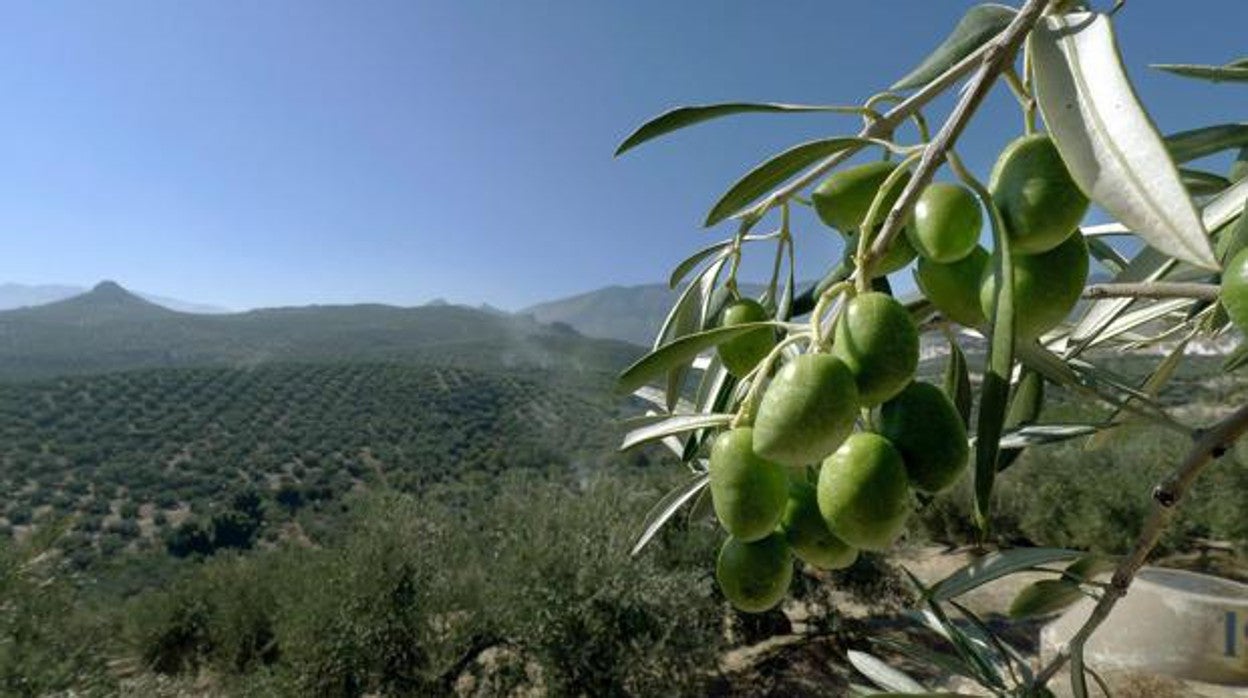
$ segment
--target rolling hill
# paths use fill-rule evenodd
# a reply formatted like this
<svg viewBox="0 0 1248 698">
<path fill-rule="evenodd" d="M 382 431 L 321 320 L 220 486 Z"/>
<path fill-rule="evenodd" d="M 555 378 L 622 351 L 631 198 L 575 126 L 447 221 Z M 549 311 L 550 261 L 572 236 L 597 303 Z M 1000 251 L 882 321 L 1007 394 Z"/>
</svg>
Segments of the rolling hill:
<svg viewBox="0 0 1248 698">
<path fill-rule="evenodd" d="M 485 367 L 527 367 L 596 372 L 617 370 L 639 355 L 639 348 L 624 343 L 584 337 L 565 325 L 548 326 L 531 319 L 447 304 L 405 308 L 375 304 L 278 308 L 214 315 L 180 313 L 143 299 L 112 282 L 103 282 L 87 293 L 44 305 L 0 312 L 0 379 L 20 380 L 68 374 L 144 368 L 191 366 L 252 366 L 270 362 L 317 361 L 425 362 Z"/>
</svg>

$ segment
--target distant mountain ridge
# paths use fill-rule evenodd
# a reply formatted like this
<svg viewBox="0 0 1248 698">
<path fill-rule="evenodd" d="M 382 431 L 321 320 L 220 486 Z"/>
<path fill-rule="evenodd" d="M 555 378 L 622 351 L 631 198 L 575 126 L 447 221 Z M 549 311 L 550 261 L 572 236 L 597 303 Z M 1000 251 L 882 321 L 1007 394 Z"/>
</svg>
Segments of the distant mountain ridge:
<svg viewBox="0 0 1248 698">
<path fill-rule="evenodd" d="M 438 363 L 474 367 L 520 367 L 557 368 L 564 371 L 615 372 L 639 356 L 640 348 L 622 342 L 585 337 L 568 326 L 548 326 L 529 318 L 452 305 L 405 308 L 376 304 L 311 306 L 254 310 L 241 313 L 211 315 L 177 312 L 146 300 L 111 282 L 103 282 L 87 293 L 43 305 L 0 312 L 0 379 L 18 380 L 68 374 L 143 368 L 190 366 L 249 366 L 272 362 L 365 361 Z"/>
<path fill-rule="evenodd" d="M 66 299 L 85 293 L 90 289 L 74 285 L 48 284 L 30 285 L 14 283 L 0 283 L 0 311 L 42 305 Z M 140 297 L 164 307 L 182 312 L 197 313 L 224 313 L 231 312 L 228 308 L 207 304 L 191 302 L 147 293 L 135 292 Z"/>
<path fill-rule="evenodd" d="M 542 323 L 563 323 L 590 337 L 620 340 L 643 346 L 652 346 L 656 334 L 679 292 L 662 283 L 628 286 L 614 285 L 568 297 L 540 303 L 518 311 L 519 315 L 528 315 Z M 763 292 L 764 286 L 757 284 L 742 284 L 740 288 L 745 295 L 757 297 Z"/>
</svg>

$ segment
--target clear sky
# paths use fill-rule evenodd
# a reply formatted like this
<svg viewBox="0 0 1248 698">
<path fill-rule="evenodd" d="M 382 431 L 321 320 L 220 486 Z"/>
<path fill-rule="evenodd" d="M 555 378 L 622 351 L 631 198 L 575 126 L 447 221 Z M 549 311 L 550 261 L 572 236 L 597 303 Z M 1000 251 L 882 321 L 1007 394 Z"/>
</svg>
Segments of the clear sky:
<svg viewBox="0 0 1248 698">
<path fill-rule="evenodd" d="M 845 2 L 498 0 L 291 1 L 28 1 L 0 4 L 0 282 L 92 284 L 105 277 L 144 291 L 231 307 L 366 301 L 418 304 L 436 297 L 513 308 L 606 285 L 657 281 L 688 252 L 729 232 L 698 227 L 710 203 L 742 172 L 779 149 L 810 138 L 853 132 L 856 120 L 839 116 L 754 116 L 705 125 L 612 160 L 614 145 L 640 121 L 677 104 L 732 100 L 856 103 L 889 84 L 927 53 L 970 3 L 928 0 Z M 1129 71 L 1163 131 L 1248 118 L 1248 93 L 1242 85 L 1211 85 L 1147 70 L 1149 62 L 1224 62 L 1247 53 L 1248 1 L 1181 3 L 1129 0 L 1116 20 Z M 1003 86 L 976 120 L 961 150 L 985 176 L 996 152 L 1022 125 Z M 830 234 L 802 217 L 797 234 L 806 276 L 813 276 L 836 250 Z"/>
</svg>

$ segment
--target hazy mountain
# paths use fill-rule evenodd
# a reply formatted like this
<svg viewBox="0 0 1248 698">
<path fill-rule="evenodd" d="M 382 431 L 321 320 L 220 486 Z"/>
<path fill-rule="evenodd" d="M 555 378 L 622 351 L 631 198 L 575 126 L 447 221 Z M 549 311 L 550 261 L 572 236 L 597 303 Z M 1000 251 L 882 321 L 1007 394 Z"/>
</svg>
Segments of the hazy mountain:
<svg viewBox="0 0 1248 698">
<path fill-rule="evenodd" d="M 29 285 L 13 283 L 2 283 L 0 287 L 0 311 L 46 304 L 62 300 L 85 293 L 88 289 L 79 286 L 50 284 L 44 285 Z M 221 313 L 230 312 L 228 309 L 213 305 L 190 302 L 142 292 L 134 292 L 138 296 L 157 304 L 173 310 L 192 313 Z"/>
<path fill-rule="evenodd" d="M 276 361 L 413 361 L 484 367 L 532 367 L 593 371 L 616 371 L 638 355 L 639 348 L 621 342 L 587 338 L 565 326 L 545 326 L 528 317 L 507 316 L 461 306 L 444 305 L 404 308 L 375 304 L 273 308 L 231 314 L 209 315 L 177 312 L 146 300 L 109 281 L 84 294 L 49 304 L 0 312 L 0 378 L 21 379 L 62 374 L 137 368 L 201 365 L 247 366 Z"/>
<path fill-rule="evenodd" d="M 615 285 L 565 298 L 541 303 L 521 310 L 518 314 L 531 316 L 541 323 L 563 323 L 588 336 L 625 341 L 643 346 L 651 345 L 660 326 L 677 297 L 678 291 L 669 289 L 665 283 L 625 286 Z M 763 286 L 754 284 L 741 284 L 743 294 L 756 297 L 762 293 Z"/>
</svg>

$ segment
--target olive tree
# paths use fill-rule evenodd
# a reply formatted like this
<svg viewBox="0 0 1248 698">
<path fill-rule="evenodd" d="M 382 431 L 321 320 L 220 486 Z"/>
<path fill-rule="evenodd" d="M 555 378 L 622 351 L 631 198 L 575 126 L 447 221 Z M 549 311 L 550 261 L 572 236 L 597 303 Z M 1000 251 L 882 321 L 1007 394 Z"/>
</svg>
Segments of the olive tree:
<svg viewBox="0 0 1248 698">
<path fill-rule="evenodd" d="M 750 169 L 712 205 L 705 226 L 729 225 L 731 235 L 694 253 L 671 272 L 670 286 L 682 289 L 647 354 L 621 374 L 619 387 L 653 406 L 632 422 L 623 447 L 661 441 L 690 467 L 691 477 L 654 506 L 634 546 L 636 553 L 683 507 L 711 507 L 728 535 L 715 569 L 721 591 L 741 611 L 766 611 L 786 596 L 795 558 L 815 567 L 844 568 L 862 550 L 885 550 L 896 540 L 916 502 L 972 477 L 974 515 L 983 543 L 992 525 L 994 480 L 1027 447 L 1076 438 L 1095 438 L 1129 420 L 1144 421 L 1190 442 L 1188 453 L 1152 491 L 1152 510 L 1129 554 L 1108 560 L 1061 548 L 998 549 L 929 588 L 916 582 L 929 626 L 950 640 L 954 655 L 914 649 L 916 656 L 974 678 L 996 695 L 1042 695 L 1057 672 L 1070 664 L 1075 695 L 1086 695 L 1083 645 L 1129 589 L 1192 483 L 1248 429 L 1248 405 L 1231 406 L 1212 424 L 1187 424 L 1155 399 L 1192 342 L 1248 329 L 1248 125 L 1230 122 L 1164 136 L 1158 133 L 1123 70 L 1113 31 L 1113 15 L 1070 0 L 1026 0 L 1018 8 L 988 3 L 970 8 L 943 42 L 911 73 L 858 106 L 728 103 L 677 108 L 643 124 L 618 147 L 617 155 L 678 129 L 730 115 L 830 112 L 861 116 L 861 130 L 798 144 Z M 955 599 L 981 584 L 1020 571 L 1050 571 L 1053 577 L 1023 588 L 1011 611 L 1018 615 L 1061 608 L 1086 594 L 1096 599 L 1094 611 L 1066 646 L 1037 671 L 999 642 L 979 642 L 948 607 L 978 623 Z M 987 178 L 965 166 L 956 149 L 986 95 L 999 82 L 1017 98 L 1022 134 L 1005 149 Z M 797 288 L 795 273 L 800 235 L 791 212 L 804 205 L 844 236 L 845 251 L 810 288 Z M 1108 417 L 1093 423 L 1046 423 L 1040 420 L 1046 384 L 1107 405 Z M 1141 386 L 1097 364 L 1102 349 L 1132 350 L 1161 348 L 1159 361 Z M 915 380 L 920 341 L 929 332 L 949 344 L 942 387 Z M 771 278 L 760 298 L 744 298 L 736 280 L 744 254 L 761 249 L 773 261 Z M 922 687 L 868 654 L 854 653 L 849 659 L 885 690 L 912 692 Z M 1220 66 L 1166 65 L 1155 68 L 1216 82 L 1248 82 L 1248 59 Z M 1226 175 L 1181 166 L 1204 156 L 1238 149 L 1238 160 Z M 934 98 L 956 89 L 960 97 L 933 134 L 925 114 Z M 888 276 L 913 266 L 917 293 L 895 298 Z M 1084 225 L 1090 203 L 1113 216 L 1109 224 Z M 1243 343 L 1224 362 L 1228 374 L 1248 360 Z M 1091 263 L 1113 278 L 1109 283 L 1088 283 Z"/>
</svg>

